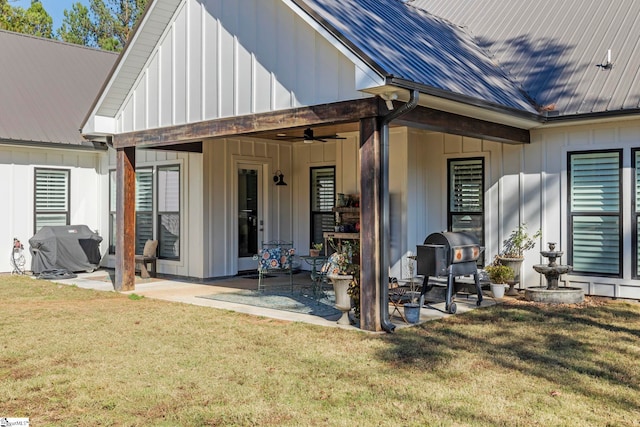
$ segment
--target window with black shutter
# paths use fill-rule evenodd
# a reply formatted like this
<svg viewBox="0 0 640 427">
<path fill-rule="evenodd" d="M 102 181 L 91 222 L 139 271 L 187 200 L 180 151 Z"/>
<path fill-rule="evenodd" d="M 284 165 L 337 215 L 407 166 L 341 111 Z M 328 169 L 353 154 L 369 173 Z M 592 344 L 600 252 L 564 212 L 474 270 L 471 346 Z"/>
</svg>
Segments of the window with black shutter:
<svg viewBox="0 0 640 427">
<path fill-rule="evenodd" d="M 450 159 L 448 163 L 448 230 L 455 232 L 468 232 L 473 234 L 478 238 L 480 245 L 484 246 L 484 158 L 467 158 L 465 159 Z M 479 263 L 484 262 L 480 258 Z"/>
<path fill-rule="evenodd" d="M 334 214 L 332 210 L 335 205 L 335 167 L 319 167 L 317 168 L 311 168 L 310 172 L 311 176 L 310 182 L 311 206 L 311 243 L 318 243 L 324 242 L 323 235 L 324 231 L 333 231 L 335 222 Z"/>
<path fill-rule="evenodd" d="M 137 254 L 142 254 L 144 246 L 147 240 L 158 240 L 158 257 L 162 259 L 180 259 L 180 225 L 181 221 L 180 208 L 181 194 L 180 165 L 162 165 L 154 167 L 140 168 L 136 170 L 136 194 L 135 198 L 136 220 L 136 237 L 135 250 Z M 109 253 L 115 254 L 116 230 L 116 170 L 111 170 L 110 175 L 110 195 L 109 208 L 110 218 Z"/>
<path fill-rule="evenodd" d="M 585 273 L 619 277 L 622 273 L 621 252 L 621 204 L 621 181 L 622 151 L 608 151 L 576 152 L 568 154 L 569 172 L 569 237 L 570 241 L 569 264 L 573 265 L 573 273 Z"/>
<path fill-rule="evenodd" d="M 35 183 L 34 202 L 35 210 L 34 233 L 38 231 L 45 226 L 69 225 L 70 215 L 69 216 L 70 194 L 69 187 L 70 175 L 70 171 L 65 169 L 51 169 L 37 168 L 35 171 Z"/>
</svg>

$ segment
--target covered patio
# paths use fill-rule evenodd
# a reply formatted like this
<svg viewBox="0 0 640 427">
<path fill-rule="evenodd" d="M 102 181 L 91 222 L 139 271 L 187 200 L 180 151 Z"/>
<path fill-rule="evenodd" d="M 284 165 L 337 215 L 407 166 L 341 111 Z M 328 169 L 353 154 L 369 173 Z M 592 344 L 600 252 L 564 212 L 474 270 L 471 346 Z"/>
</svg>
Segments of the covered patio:
<svg viewBox="0 0 640 427">
<path fill-rule="evenodd" d="M 379 97 L 244 116 L 218 119 L 203 122 L 113 135 L 111 143 L 116 150 L 117 180 L 116 218 L 117 239 L 116 243 L 115 290 L 132 291 L 136 289 L 134 280 L 135 220 L 135 162 L 136 149 L 148 149 L 202 152 L 204 144 L 213 144 L 220 138 L 243 136 L 277 141 L 279 134 L 298 132 L 313 126 L 324 132 L 358 131 L 359 145 L 358 160 L 359 166 L 361 229 L 360 235 L 361 329 L 375 331 L 392 331 L 395 326 L 388 321 L 387 302 L 390 227 L 389 212 L 389 124 L 426 129 L 487 140 L 512 143 L 529 143 L 529 132 L 515 127 L 467 117 L 419 106 L 421 92 L 404 90 L 406 102 L 386 103 Z M 292 143 L 281 141 L 281 145 Z"/>
</svg>

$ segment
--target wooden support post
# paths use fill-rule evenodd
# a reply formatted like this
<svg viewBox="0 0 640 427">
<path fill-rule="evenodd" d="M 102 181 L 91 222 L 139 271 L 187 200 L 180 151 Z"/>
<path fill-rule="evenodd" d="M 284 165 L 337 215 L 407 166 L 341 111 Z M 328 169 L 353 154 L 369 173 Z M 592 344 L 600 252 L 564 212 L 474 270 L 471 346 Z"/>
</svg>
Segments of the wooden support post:
<svg viewBox="0 0 640 427">
<path fill-rule="evenodd" d="M 116 260 L 114 290 L 119 291 L 130 291 L 135 289 L 135 146 L 121 149 L 117 149 L 116 156 L 117 167 L 116 172 L 116 247 L 115 256 Z"/>
<path fill-rule="evenodd" d="M 360 119 L 360 184 L 361 238 L 360 242 L 361 248 L 360 283 L 361 291 L 361 325 L 362 330 L 381 331 L 380 295 L 381 259 L 381 248 L 380 223 L 382 215 L 381 196 L 381 162 L 380 155 L 381 137 L 379 129 L 379 118 Z"/>
</svg>

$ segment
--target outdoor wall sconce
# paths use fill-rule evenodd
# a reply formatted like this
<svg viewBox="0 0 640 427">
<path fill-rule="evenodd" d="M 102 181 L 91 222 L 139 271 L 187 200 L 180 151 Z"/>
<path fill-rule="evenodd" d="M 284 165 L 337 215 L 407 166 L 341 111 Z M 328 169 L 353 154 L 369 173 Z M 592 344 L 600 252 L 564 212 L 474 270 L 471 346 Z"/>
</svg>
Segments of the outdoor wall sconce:
<svg viewBox="0 0 640 427">
<path fill-rule="evenodd" d="M 274 175 L 273 177 L 273 181 L 274 181 L 276 186 L 286 186 L 287 184 L 283 181 L 284 176 L 281 170 L 277 170 Z"/>
</svg>

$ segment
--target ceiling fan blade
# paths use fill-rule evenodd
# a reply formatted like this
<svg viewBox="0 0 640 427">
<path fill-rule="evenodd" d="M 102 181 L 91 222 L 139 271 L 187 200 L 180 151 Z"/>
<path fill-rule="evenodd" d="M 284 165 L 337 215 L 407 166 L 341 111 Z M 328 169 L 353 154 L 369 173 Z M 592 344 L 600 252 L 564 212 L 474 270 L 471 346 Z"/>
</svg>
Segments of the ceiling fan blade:
<svg viewBox="0 0 640 427">
<path fill-rule="evenodd" d="M 299 140 L 310 141 L 316 141 L 327 142 L 326 139 L 346 139 L 345 137 L 341 137 L 336 134 L 315 136 L 313 130 L 310 128 L 306 128 L 303 133 L 303 136 L 278 136 L 278 140 L 295 141 Z"/>
<path fill-rule="evenodd" d="M 295 136 L 277 136 L 278 141 L 279 140 L 286 141 L 296 141 L 305 139 L 303 137 Z"/>
<path fill-rule="evenodd" d="M 336 134 L 332 134 L 334 135 L 321 135 L 314 138 L 316 139 L 346 139 L 345 137 L 341 137 Z"/>
</svg>

